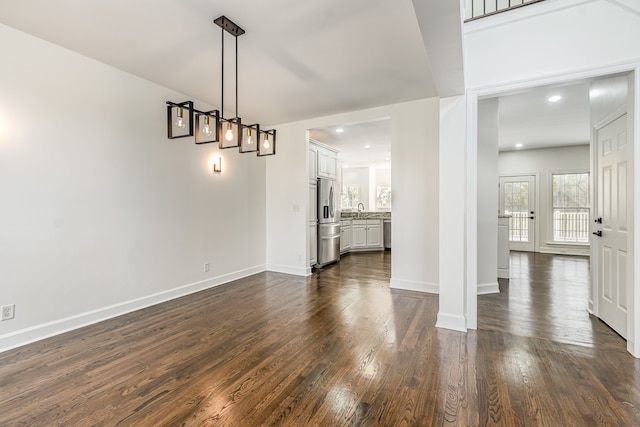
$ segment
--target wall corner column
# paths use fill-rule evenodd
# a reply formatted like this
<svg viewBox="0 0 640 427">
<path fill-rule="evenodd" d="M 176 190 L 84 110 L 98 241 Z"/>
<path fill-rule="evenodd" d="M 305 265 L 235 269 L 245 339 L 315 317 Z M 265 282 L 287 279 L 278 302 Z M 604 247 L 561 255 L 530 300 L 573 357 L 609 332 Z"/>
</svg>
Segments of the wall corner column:
<svg viewBox="0 0 640 427">
<path fill-rule="evenodd" d="M 468 326 L 466 308 L 467 256 L 466 252 L 467 206 L 467 148 L 467 97 L 463 95 L 440 99 L 439 172 L 439 308 L 436 327 L 462 331 L 466 331 Z"/>
</svg>

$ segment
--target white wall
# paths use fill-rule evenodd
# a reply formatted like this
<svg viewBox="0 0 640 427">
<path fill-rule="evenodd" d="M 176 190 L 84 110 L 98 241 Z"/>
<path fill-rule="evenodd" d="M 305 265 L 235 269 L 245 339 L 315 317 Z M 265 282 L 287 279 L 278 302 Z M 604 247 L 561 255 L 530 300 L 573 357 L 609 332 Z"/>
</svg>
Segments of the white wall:
<svg viewBox="0 0 640 427">
<path fill-rule="evenodd" d="M 376 185 L 376 187 L 388 187 L 392 186 L 391 179 L 391 170 L 389 169 L 375 169 Z"/>
<path fill-rule="evenodd" d="M 576 172 L 590 172 L 590 145 L 580 145 L 562 147 L 501 152 L 499 156 L 499 176 L 530 175 L 535 175 L 538 179 L 536 183 L 536 188 L 539 205 L 536 217 L 536 241 L 535 250 L 539 252 L 563 254 L 589 255 L 589 247 L 582 245 L 568 245 L 553 243 L 552 220 L 552 200 L 551 177 L 552 173 L 565 172 L 569 173 Z"/>
<path fill-rule="evenodd" d="M 0 69 L 0 166 L 0 305 L 15 303 L 15 320 L 0 322 L 0 350 L 165 300 L 265 269 L 265 159 L 228 150 L 219 152 L 213 144 L 196 146 L 192 139 L 167 140 L 165 100 L 183 101 L 188 97 L 7 27 L 0 25 L 0 43 L 3 65 Z M 209 170 L 209 157 L 222 153 L 224 172 L 214 176 Z M 210 262 L 210 272 L 203 273 L 203 263 Z"/>
<path fill-rule="evenodd" d="M 477 180 L 478 202 L 478 236 L 477 240 L 478 262 L 478 294 L 483 294 L 499 292 L 498 281 L 497 283 L 498 251 L 498 98 L 479 101 L 478 112 L 478 165 Z"/>
<path fill-rule="evenodd" d="M 470 293 L 475 296 L 477 292 L 477 277 L 476 262 L 470 267 L 467 263 L 469 246 L 473 247 L 473 256 L 477 258 L 476 235 L 471 235 L 472 241 L 467 239 L 466 229 L 472 224 L 477 226 L 477 202 L 467 200 L 469 180 L 477 187 L 475 169 L 469 171 L 468 166 L 464 160 L 467 155 L 466 139 L 467 133 L 466 96 L 458 96 L 440 99 L 439 126 L 440 130 L 439 153 L 439 197 L 438 201 L 439 217 L 439 311 L 436 325 L 443 328 L 464 331 L 469 327 L 475 327 L 468 321 L 475 319 L 476 315 L 468 313 L 468 308 L 475 308 L 468 305 L 467 297 Z M 473 277 L 473 289 L 467 290 L 464 284 L 469 283 L 469 276 Z M 474 177 L 471 180 L 467 173 Z"/>
<path fill-rule="evenodd" d="M 269 270 L 305 275 L 310 273 L 306 265 L 307 253 L 306 231 L 308 216 L 305 211 L 307 196 L 307 149 L 305 135 L 306 129 L 391 117 L 392 176 L 394 197 L 392 215 L 393 220 L 392 237 L 394 244 L 392 255 L 392 286 L 427 291 L 437 290 L 438 268 L 438 212 L 437 208 L 438 188 L 438 99 L 432 98 L 291 123 L 277 125 L 278 155 L 269 159 L 267 163 L 267 265 Z"/>
<path fill-rule="evenodd" d="M 439 99 L 431 98 L 424 100 L 395 105 L 392 110 L 391 135 L 391 179 L 393 183 L 392 222 L 392 268 L 391 287 L 426 292 L 438 292 L 439 274 L 438 225 L 440 220 L 438 207 L 439 187 L 438 143 L 439 133 Z"/>
<path fill-rule="evenodd" d="M 490 18 L 485 18 L 465 25 L 465 76 L 467 87 L 477 88 L 536 79 L 542 77 L 591 70 L 627 61 L 636 61 L 640 56 L 640 46 L 637 42 L 640 37 L 640 4 L 631 5 L 626 8 L 606 0 L 585 1 L 581 0 L 549 0 Z M 606 28 L 606 31 L 595 31 L 599 28 Z"/>
</svg>

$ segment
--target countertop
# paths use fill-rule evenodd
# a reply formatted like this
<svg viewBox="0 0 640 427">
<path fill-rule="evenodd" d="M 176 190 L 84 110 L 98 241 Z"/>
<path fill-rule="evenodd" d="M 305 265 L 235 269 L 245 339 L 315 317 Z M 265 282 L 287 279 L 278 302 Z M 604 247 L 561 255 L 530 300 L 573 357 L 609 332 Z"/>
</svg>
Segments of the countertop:
<svg viewBox="0 0 640 427">
<path fill-rule="evenodd" d="M 359 212 L 361 213 L 355 212 L 351 212 L 341 211 L 341 219 L 376 219 L 391 220 L 391 212 Z"/>
</svg>

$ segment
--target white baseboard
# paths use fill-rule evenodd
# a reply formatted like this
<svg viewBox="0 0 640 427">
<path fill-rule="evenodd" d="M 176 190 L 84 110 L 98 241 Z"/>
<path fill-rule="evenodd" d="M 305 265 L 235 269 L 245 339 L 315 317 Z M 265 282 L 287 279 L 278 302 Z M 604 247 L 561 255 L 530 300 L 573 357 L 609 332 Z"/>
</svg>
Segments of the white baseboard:
<svg viewBox="0 0 640 427">
<path fill-rule="evenodd" d="M 631 355 L 637 359 L 640 359 L 640 346 L 636 346 L 634 341 L 632 339 L 628 339 L 627 344 L 627 350 Z"/>
<path fill-rule="evenodd" d="M 435 294 L 439 294 L 439 286 L 436 284 L 426 282 L 422 282 L 407 280 L 403 279 L 391 278 L 390 283 L 390 288 L 395 289 L 423 292 Z"/>
<path fill-rule="evenodd" d="M 590 247 L 577 247 L 573 248 L 569 247 L 541 246 L 539 250 L 540 253 L 552 254 L 563 255 L 590 256 Z"/>
<path fill-rule="evenodd" d="M 464 316 L 455 315 L 441 312 L 438 312 L 437 318 L 436 327 L 441 328 L 453 330 L 463 332 L 467 332 L 466 321 Z"/>
<path fill-rule="evenodd" d="M 350 248 L 349 250 L 345 251 L 345 253 L 354 252 L 370 252 L 379 251 L 383 251 L 386 249 L 383 247 L 366 247 L 364 248 Z"/>
<path fill-rule="evenodd" d="M 500 285 L 496 282 L 492 283 L 478 284 L 477 287 L 477 293 L 478 295 L 482 295 L 500 293 L 499 286 Z"/>
<path fill-rule="evenodd" d="M 497 277 L 499 278 L 510 279 L 510 268 L 498 268 L 497 273 Z"/>
<path fill-rule="evenodd" d="M 301 276 L 307 276 L 311 274 L 311 268 L 307 266 L 300 267 L 298 266 L 281 265 L 275 264 L 267 264 L 266 270 L 268 271 L 281 273 L 294 275 Z"/>
<path fill-rule="evenodd" d="M 65 318 L 37 325 L 0 336 L 0 352 L 5 351 L 70 331 L 151 306 L 240 279 L 266 270 L 265 265 L 260 265 L 185 285 L 168 290 L 94 310 Z"/>
</svg>

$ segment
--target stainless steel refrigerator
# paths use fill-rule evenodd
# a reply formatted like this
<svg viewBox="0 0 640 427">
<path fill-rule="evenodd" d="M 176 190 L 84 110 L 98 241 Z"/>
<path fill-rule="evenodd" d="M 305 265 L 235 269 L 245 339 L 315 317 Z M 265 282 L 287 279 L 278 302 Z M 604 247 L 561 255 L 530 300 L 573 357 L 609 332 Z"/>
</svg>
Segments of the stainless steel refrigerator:
<svg viewBox="0 0 640 427">
<path fill-rule="evenodd" d="M 339 260 L 340 256 L 340 212 L 337 207 L 339 191 L 335 180 L 319 178 L 317 187 L 318 191 L 318 238 L 317 262 L 316 266 L 320 267 Z"/>
</svg>

